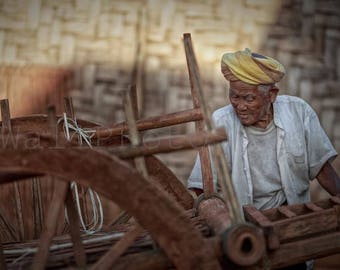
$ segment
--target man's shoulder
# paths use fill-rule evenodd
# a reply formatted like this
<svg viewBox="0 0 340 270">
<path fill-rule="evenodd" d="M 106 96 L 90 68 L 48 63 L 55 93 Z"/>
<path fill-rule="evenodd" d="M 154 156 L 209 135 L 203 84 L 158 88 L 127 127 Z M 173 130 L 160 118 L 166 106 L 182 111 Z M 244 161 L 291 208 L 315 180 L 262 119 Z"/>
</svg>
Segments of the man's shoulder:
<svg viewBox="0 0 340 270">
<path fill-rule="evenodd" d="M 301 98 L 295 96 L 283 95 L 279 95 L 281 96 L 277 96 L 276 100 L 274 103 L 274 112 L 280 116 L 281 120 L 286 119 L 289 121 L 297 119 L 302 119 L 302 122 L 303 120 L 316 115 L 315 112 L 309 104 Z"/>
<path fill-rule="evenodd" d="M 308 103 L 306 101 L 299 97 L 286 95 L 278 95 L 276 99 L 275 104 L 281 108 L 282 109 L 286 109 L 290 110 L 295 109 L 306 111 L 304 110 L 311 111 L 312 111 L 312 109 Z"/>
<path fill-rule="evenodd" d="M 307 105 L 307 102 L 305 101 L 301 98 L 296 96 L 284 95 L 278 95 L 275 102 L 283 104 L 303 105 Z"/>
</svg>

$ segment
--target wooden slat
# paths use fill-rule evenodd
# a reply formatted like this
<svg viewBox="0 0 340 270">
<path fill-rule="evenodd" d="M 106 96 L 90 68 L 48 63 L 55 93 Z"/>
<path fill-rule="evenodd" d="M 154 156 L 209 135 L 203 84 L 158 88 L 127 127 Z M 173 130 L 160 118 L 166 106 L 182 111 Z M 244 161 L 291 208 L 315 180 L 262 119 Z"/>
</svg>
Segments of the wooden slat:
<svg viewBox="0 0 340 270">
<path fill-rule="evenodd" d="M 264 226 L 268 226 L 272 225 L 272 222 L 264 215 L 257 209 L 254 206 L 250 205 L 246 205 L 244 206 L 243 206 L 245 218 L 249 221 L 257 225 Z"/>
<path fill-rule="evenodd" d="M 16 213 L 19 229 L 18 231 L 19 235 L 19 240 L 23 240 L 25 236 L 25 231 L 23 218 L 21 197 L 19 189 L 19 185 L 18 181 L 13 183 L 14 189 L 14 193 L 16 208 Z M 0 100 L 1 113 L 2 121 L 2 134 L 7 135 L 10 140 L 12 140 L 12 129 L 10 117 L 10 111 L 8 99 L 2 99 L 4 100 Z"/>
<path fill-rule="evenodd" d="M 338 225 L 336 213 L 334 209 L 329 209 L 319 212 L 315 212 L 278 221 L 272 223 L 276 231 L 281 242 L 290 240 L 301 236 L 306 237 L 307 235 L 311 235 L 336 229 Z"/>
<path fill-rule="evenodd" d="M 36 177 L 32 179 L 32 191 L 33 203 L 34 223 L 34 238 L 39 238 L 41 232 L 43 221 L 43 208 L 42 203 L 41 190 L 40 179 Z"/>
<path fill-rule="evenodd" d="M 282 207 L 278 207 L 278 211 L 282 214 L 288 218 L 291 218 L 297 216 L 294 212 L 293 212 L 286 206 L 280 206 Z"/>
<path fill-rule="evenodd" d="M 269 252 L 268 257 L 271 263 L 271 267 L 274 268 L 284 267 L 302 262 L 318 257 L 322 257 L 338 253 L 340 252 L 340 232 L 336 232 L 316 237 L 312 237 L 308 239 L 285 244 L 281 245 L 279 249 L 273 252 Z"/>
<path fill-rule="evenodd" d="M 318 212 L 323 210 L 324 209 L 320 207 L 311 202 L 307 203 L 305 203 L 304 206 L 308 209 L 314 212 Z"/>
</svg>

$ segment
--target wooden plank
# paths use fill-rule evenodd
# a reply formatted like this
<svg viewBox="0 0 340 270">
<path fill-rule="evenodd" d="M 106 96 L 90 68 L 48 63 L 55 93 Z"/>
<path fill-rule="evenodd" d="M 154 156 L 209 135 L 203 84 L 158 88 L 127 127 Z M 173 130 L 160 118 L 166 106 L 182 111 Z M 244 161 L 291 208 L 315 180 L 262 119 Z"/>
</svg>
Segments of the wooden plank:
<svg viewBox="0 0 340 270">
<path fill-rule="evenodd" d="M 19 240 L 23 240 L 25 237 L 25 231 L 23 218 L 21 197 L 19 189 L 19 185 L 18 181 L 13 183 L 16 209 L 16 214 L 18 225 Z M 1 113 L 2 121 L 2 134 L 7 135 L 10 140 L 12 140 L 13 139 L 12 134 L 12 129 L 10 117 L 10 111 L 8 99 L 2 99 L 4 100 L 0 100 Z"/>
<path fill-rule="evenodd" d="M 278 211 L 282 214 L 288 218 L 291 218 L 297 216 L 294 212 L 293 212 L 286 206 L 280 206 L 282 207 L 278 207 Z"/>
<path fill-rule="evenodd" d="M 307 203 L 305 203 L 304 206 L 308 209 L 314 212 L 318 212 L 323 210 L 324 209 L 311 202 Z"/>
<path fill-rule="evenodd" d="M 336 229 L 338 225 L 336 213 L 334 209 L 330 209 L 318 212 L 315 212 L 308 214 L 278 221 L 272 223 L 277 233 L 281 243 L 292 239 L 300 237 L 304 237 L 318 233 L 325 232 Z"/>
<path fill-rule="evenodd" d="M 268 253 L 268 259 L 270 260 L 272 268 L 279 268 L 284 267 L 320 257 L 324 257 L 330 255 L 335 254 L 340 252 L 340 232 L 336 232 L 334 233 L 329 233 L 329 234 L 316 237 L 312 237 L 308 239 L 304 240 L 291 242 L 292 243 L 282 244 L 279 249 Z"/>
</svg>

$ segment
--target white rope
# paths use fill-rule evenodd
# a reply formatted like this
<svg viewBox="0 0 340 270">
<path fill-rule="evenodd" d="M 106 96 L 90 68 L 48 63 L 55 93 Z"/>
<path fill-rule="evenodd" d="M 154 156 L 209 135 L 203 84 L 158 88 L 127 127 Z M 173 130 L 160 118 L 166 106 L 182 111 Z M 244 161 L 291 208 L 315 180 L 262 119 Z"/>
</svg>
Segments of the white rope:
<svg viewBox="0 0 340 270">
<path fill-rule="evenodd" d="M 71 184 L 71 189 L 75 197 L 76 207 L 78 213 L 81 226 L 82 230 L 85 234 L 92 234 L 101 230 L 103 223 L 103 209 L 101 201 L 98 194 L 89 187 L 85 192 L 85 197 L 88 191 L 90 200 L 92 207 L 92 212 L 93 216 L 89 224 L 85 224 L 85 222 L 83 218 L 83 214 L 81 209 L 78 188 L 77 184 L 74 180 Z M 63 128 L 65 136 L 68 141 L 72 140 L 73 136 L 78 135 L 80 146 L 85 142 L 92 149 L 91 140 L 95 132 L 93 129 L 80 128 L 77 123 L 76 119 L 67 118 L 66 113 L 64 113 L 62 118 L 59 119 L 57 123 L 58 125 L 63 123 Z M 67 209 L 65 207 L 65 217 L 68 224 L 69 222 L 67 213 Z M 70 130 L 74 132 L 70 136 Z"/>
</svg>

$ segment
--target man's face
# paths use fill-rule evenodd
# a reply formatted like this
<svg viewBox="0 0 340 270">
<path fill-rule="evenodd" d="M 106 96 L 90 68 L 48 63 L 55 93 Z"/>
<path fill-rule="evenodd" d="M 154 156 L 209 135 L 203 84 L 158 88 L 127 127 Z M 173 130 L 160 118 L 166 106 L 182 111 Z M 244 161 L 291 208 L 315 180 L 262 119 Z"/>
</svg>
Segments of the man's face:
<svg viewBox="0 0 340 270">
<path fill-rule="evenodd" d="M 260 90 L 258 90 L 256 85 L 251 85 L 244 83 L 240 81 L 230 82 L 229 97 L 230 101 L 241 123 L 246 126 L 254 126 L 262 128 L 266 127 L 268 123 L 268 118 L 271 114 L 271 105 L 275 100 L 277 93 L 278 89 L 274 87 L 267 94 Z"/>
</svg>

